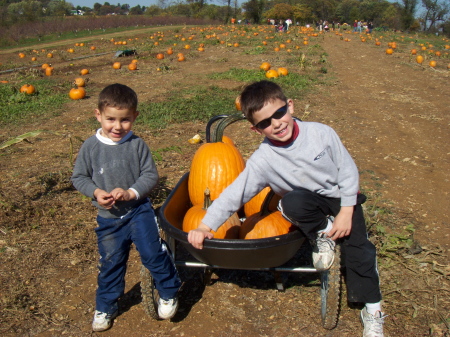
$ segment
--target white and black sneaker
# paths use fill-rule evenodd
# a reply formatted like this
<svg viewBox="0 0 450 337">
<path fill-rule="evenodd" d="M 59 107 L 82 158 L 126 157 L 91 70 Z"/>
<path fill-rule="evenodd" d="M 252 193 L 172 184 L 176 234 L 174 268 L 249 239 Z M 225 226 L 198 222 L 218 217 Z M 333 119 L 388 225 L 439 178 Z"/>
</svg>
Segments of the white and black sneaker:
<svg viewBox="0 0 450 337">
<path fill-rule="evenodd" d="M 326 233 L 320 233 L 317 238 L 314 246 L 312 255 L 313 263 L 314 267 L 319 271 L 324 271 L 329 269 L 332 265 L 334 261 L 335 253 L 335 246 L 336 244 L 331 238 L 327 237 Z"/>
<path fill-rule="evenodd" d="M 117 310 L 114 314 L 109 314 L 102 312 L 96 310 L 95 312 L 93 321 L 92 326 L 92 330 L 98 332 L 107 330 L 112 327 L 113 319 L 117 317 L 118 313 Z"/>
<path fill-rule="evenodd" d="M 177 298 L 175 298 L 167 300 L 160 298 L 158 302 L 158 314 L 161 319 L 170 319 L 176 314 L 178 307 L 179 303 Z"/>
</svg>

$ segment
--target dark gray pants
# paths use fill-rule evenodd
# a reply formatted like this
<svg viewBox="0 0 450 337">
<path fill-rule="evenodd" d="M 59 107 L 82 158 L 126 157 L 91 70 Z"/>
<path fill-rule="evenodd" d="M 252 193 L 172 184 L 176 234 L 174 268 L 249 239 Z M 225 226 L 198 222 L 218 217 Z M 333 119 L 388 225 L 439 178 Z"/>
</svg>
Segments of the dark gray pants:
<svg viewBox="0 0 450 337">
<path fill-rule="evenodd" d="M 381 296 L 377 266 L 375 246 L 368 240 L 364 216 L 361 204 L 365 202 L 366 198 L 363 194 L 359 194 L 354 210 L 352 221 L 352 227 L 350 235 L 343 238 L 341 246 L 342 259 L 345 270 L 348 298 L 348 302 L 375 303 L 381 301 Z M 305 189 L 297 189 L 288 193 L 282 198 L 281 203 L 284 215 L 300 228 L 310 241 L 315 241 L 318 231 L 326 228 L 327 220 L 328 215 L 336 216 L 340 210 L 340 198 L 328 198 Z"/>
</svg>

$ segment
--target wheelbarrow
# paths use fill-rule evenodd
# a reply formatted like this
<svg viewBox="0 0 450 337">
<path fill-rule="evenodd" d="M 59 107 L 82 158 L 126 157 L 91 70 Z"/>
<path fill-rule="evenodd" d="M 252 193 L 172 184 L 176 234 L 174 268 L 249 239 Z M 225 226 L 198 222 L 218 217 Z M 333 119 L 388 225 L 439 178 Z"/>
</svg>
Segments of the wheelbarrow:
<svg viewBox="0 0 450 337">
<path fill-rule="evenodd" d="M 206 239 L 202 250 L 194 248 L 187 240 L 187 233 L 182 231 L 182 224 L 184 216 L 191 206 L 188 190 L 189 173 L 185 173 L 156 214 L 161 232 L 161 236 L 167 244 L 177 267 L 194 268 L 202 268 L 204 272 L 204 285 L 209 285 L 213 269 L 233 269 L 267 271 L 274 273 L 278 290 L 284 290 L 281 280 L 277 275 L 282 272 L 311 273 L 319 273 L 315 268 L 304 266 L 290 266 L 287 262 L 291 260 L 305 241 L 305 237 L 301 231 L 295 231 L 282 235 L 268 238 L 247 240 L 237 239 Z M 320 278 L 321 284 L 320 288 L 321 304 L 320 308 L 323 328 L 332 329 L 337 325 L 340 304 L 341 286 L 340 253 L 340 247 L 336 244 L 336 255 L 333 265 L 329 270 L 320 272 Z M 151 316 L 158 319 L 157 310 L 159 296 L 150 273 L 143 265 L 141 271 L 141 283 L 142 301 L 146 312 Z M 180 258 L 177 253 L 179 246 L 183 247 L 191 256 L 190 260 Z"/>
</svg>

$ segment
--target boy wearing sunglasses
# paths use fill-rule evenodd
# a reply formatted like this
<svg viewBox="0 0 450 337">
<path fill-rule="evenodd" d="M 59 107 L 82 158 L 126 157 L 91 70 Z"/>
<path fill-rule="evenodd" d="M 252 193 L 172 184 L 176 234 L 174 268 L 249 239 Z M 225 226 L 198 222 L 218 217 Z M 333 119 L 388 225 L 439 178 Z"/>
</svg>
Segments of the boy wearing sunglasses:
<svg viewBox="0 0 450 337">
<path fill-rule="evenodd" d="M 383 336 L 384 315 L 381 310 L 381 295 L 376 260 L 376 249 L 367 237 L 364 217 L 361 205 L 365 200 L 365 196 L 359 193 L 359 177 L 358 170 L 352 158 L 333 129 L 323 124 L 312 122 L 302 122 L 293 118 L 294 106 L 292 99 L 287 99 L 278 85 L 270 81 L 260 81 L 246 87 L 240 97 L 242 110 L 247 120 L 252 124 L 251 129 L 265 137 L 260 146 L 249 159 L 244 170 L 229 187 L 224 190 L 208 209 L 206 214 L 198 228 L 188 233 L 188 240 L 195 248 L 202 249 L 205 238 L 212 239 L 211 229 L 215 231 L 236 211 L 266 186 L 270 186 L 274 192 L 282 197 L 279 204 L 279 208 L 285 218 L 298 227 L 313 244 L 313 264 L 318 271 L 328 270 L 334 262 L 335 241 L 341 238 L 343 262 L 346 272 L 347 290 L 349 302 L 365 303 L 361 316 L 364 326 L 364 337 L 378 337 Z"/>
</svg>

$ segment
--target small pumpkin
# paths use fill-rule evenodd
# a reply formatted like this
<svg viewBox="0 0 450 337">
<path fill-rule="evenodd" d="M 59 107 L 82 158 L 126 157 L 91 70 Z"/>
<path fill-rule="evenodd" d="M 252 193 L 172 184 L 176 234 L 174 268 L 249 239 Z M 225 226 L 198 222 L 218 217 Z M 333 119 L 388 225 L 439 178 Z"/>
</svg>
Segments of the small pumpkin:
<svg viewBox="0 0 450 337">
<path fill-rule="evenodd" d="M 77 78 L 74 80 L 74 84 L 78 87 L 85 87 L 86 81 L 82 78 Z"/>
<path fill-rule="evenodd" d="M 385 49 L 387 50 L 385 51 L 387 55 L 392 55 L 394 50 L 391 48 L 387 48 L 389 49 Z"/>
<path fill-rule="evenodd" d="M 260 65 L 260 69 L 263 69 L 261 70 L 267 71 L 271 68 L 271 64 L 268 62 L 264 62 Z"/>
<path fill-rule="evenodd" d="M 76 88 L 72 88 L 69 93 L 69 97 L 74 100 L 77 100 L 82 99 L 86 96 L 86 92 L 84 88 L 82 87 L 78 87 Z"/>
<path fill-rule="evenodd" d="M 19 52 L 18 56 L 21 58 L 25 58 L 26 55 L 25 54 L 21 52 L 20 54 Z"/>
<path fill-rule="evenodd" d="M 284 67 L 279 67 L 277 70 L 277 71 L 280 77 L 281 76 L 287 76 L 288 74 L 288 69 Z"/>
<path fill-rule="evenodd" d="M 85 75 L 89 74 L 89 70 L 87 69 L 82 69 L 80 72 L 81 75 Z"/>
<path fill-rule="evenodd" d="M 418 55 L 416 58 L 416 62 L 420 64 L 422 64 L 424 60 L 424 57 L 422 55 Z"/>
<path fill-rule="evenodd" d="M 47 69 L 45 68 L 49 67 L 49 64 L 45 63 L 43 64 L 42 64 L 41 68 L 43 69 Z"/>
<path fill-rule="evenodd" d="M 430 67 L 435 68 L 437 64 L 437 62 L 433 60 L 429 62 Z"/>
<path fill-rule="evenodd" d="M 133 62 L 128 65 L 128 69 L 132 71 L 137 70 L 137 63 Z"/>
<path fill-rule="evenodd" d="M 267 71 L 265 75 L 268 78 L 275 78 L 279 77 L 279 75 L 277 71 L 273 69 L 271 69 Z"/>
<path fill-rule="evenodd" d="M 156 56 L 156 58 L 160 60 L 164 59 L 164 54 L 162 53 L 158 53 Z"/>
<path fill-rule="evenodd" d="M 49 66 L 45 68 L 45 75 L 48 76 L 52 76 L 53 74 L 54 67 L 50 65 Z"/>
<path fill-rule="evenodd" d="M 35 87 L 32 85 L 28 84 L 24 84 L 20 89 L 21 94 L 22 93 L 29 94 L 29 95 L 35 93 Z"/>
<path fill-rule="evenodd" d="M 271 190 L 266 197 L 260 211 L 252 215 L 245 220 L 240 229 L 239 239 L 259 239 L 277 236 L 286 234 L 295 230 L 297 228 L 283 217 L 280 211 L 270 212 L 268 207 L 274 194 Z"/>
<path fill-rule="evenodd" d="M 121 69 L 121 63 L 119 62 L 114 62 L 112 66 L 114 69 Z"/>
<path fill-rule="evenodd" d="M 48 53 L 47 56 L 49 58 L 53 58 L 53 53 Z"/>
<path fill-rule="evenodd" d="M 188 232 L 191 230 L 197 229 L 205 215 L 208 207 L 211 205 L 210 192 L 207 188 L 204 193 L 204 205 L 195 205 L 190 208 L 185 215 L 183 221 L 182 226 L 183 232 Z M 236 212 L 216 231 L 212 231 L 214 238 L 219 239 L 237 239 L 239 236 L 239 232 L 241 223 Z"/>
<path fill-rule="evenodd" d="M 235 106 L 237 111 L 241 111 L 240 95 L 236 97 L 235 102 Z"/>
</svg>

